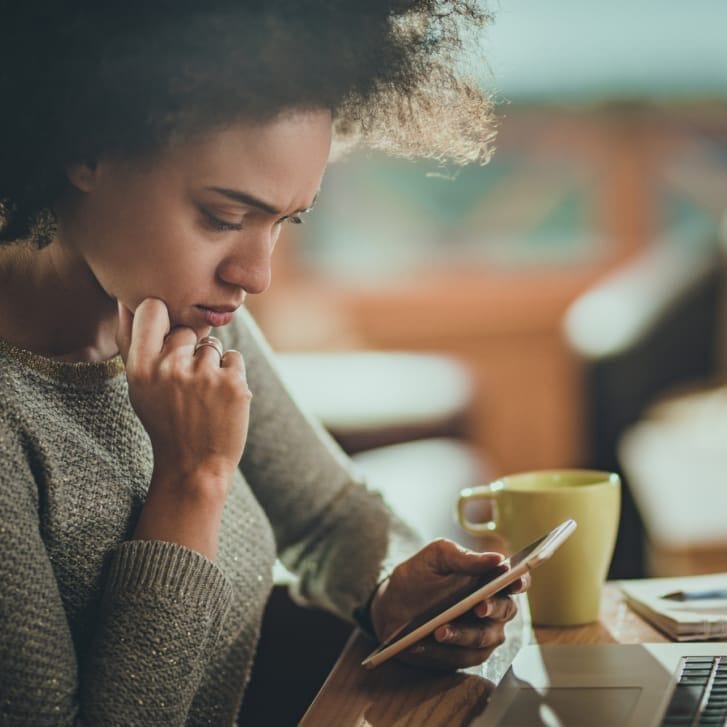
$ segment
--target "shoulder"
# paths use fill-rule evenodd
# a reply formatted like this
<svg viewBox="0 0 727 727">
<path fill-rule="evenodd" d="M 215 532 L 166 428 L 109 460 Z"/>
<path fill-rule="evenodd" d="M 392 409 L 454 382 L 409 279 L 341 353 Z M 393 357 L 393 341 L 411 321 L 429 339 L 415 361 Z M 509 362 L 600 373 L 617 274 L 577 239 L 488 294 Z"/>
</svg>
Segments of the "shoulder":
<svg viewBox="0 0 727 727">
<path fill-rule="evenodd" d="M 38 493 L 31 463 L 30 444 L 21 418 L 4 404 L 0 408 L 0 507 L 2 511 L 2 520 L 7 522 L 8 513 L 14 513 L 13 518 L 28 507 L 35 512 L 38 505 Z"/>
</svg>

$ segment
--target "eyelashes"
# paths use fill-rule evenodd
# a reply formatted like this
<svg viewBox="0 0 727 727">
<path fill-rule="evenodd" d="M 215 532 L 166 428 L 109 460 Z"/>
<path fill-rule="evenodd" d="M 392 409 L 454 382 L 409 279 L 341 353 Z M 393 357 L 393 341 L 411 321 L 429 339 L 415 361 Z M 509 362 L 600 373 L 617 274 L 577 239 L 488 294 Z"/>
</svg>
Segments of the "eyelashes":
<svg viewBox="0 0 727 727">
<path fill-rule="evenodd" d="M 206 224 L 214 230 L 222 232 L 227 231 L 239 231 L 245 228 L 243 222 L 234 223 L 223 220 L 217 217 L 206 210 L 201 210 L 205 219 Z M 275 224 L 281 224 L 285 222 L 292 224 L 299 225 L 304 223 L 304 219 L 299 215 L 291 215 L 280 218 Z"/>
<path fill-rule="evenodd" d="M 220 219 L 205 210 L 202 210 L 207 225 L 216 231 L 239 231 L 243 229 L 243 223 L 231 223 Z"/>
</svg>

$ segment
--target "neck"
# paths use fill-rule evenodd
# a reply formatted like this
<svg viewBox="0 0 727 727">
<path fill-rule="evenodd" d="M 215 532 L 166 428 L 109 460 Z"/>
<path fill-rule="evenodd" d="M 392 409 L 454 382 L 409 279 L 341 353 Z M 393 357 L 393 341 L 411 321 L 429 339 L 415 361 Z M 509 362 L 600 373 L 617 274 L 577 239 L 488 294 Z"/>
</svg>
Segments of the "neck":
<svg viewBox="0 0 727 727">
<path fill-rule="evenodd" d="M 56 240 L 40 251 L 23 244 L 15 244 L 0 249 L 0 336 L 14 344 L 45 356 L 61 360 L 94 362 L 109 359 L 119 351 L 115 343 L 116 309 L 114 301 L 103 291 L 84 261 Z"/>
</svg>

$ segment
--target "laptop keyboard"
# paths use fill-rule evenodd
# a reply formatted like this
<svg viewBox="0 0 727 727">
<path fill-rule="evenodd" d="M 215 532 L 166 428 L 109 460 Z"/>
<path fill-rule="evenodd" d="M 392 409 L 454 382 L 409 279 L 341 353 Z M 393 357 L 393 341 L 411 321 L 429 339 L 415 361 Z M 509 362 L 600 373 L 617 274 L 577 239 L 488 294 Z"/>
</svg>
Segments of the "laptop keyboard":
<svg viewBox="0 0 727 727">
<path fill-rule="evenodd" d="M 720 727 L 727 725 L 727 656 L 689 656 L 681 659 L 679 669 L 677 682 L 662 724 L 665 727 L 679 726 Z"/>
</svg>

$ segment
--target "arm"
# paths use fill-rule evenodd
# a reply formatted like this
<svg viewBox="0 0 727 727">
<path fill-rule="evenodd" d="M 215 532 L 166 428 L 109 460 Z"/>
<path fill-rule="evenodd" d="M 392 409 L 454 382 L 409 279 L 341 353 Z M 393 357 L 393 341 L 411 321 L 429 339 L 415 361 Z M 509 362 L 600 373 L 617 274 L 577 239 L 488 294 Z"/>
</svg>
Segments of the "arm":
<svg viewBox="0 0 727 727">
<path fill-rule="evenodd" d="M 370 606 L 371 630 L 381 639 L 420 610 L 422 604 L 455 581 L 488 571 L 501 560 L 500 554 L 474 553 L 443 539 L 423 547 L 420 539 L 390 511 L 378 494 L 368 491 L 348 458 L 318 423 L 306 416 L 292 399 L 275 370 L 274 356 L 248 315 L 234 344 L 244 352 L 248 376 L 255 394 L 251 412 L 251 428 L 241 466 L 248 481 L 273 523 L 282 561 L 300 578 L 297 587 L 298 595 L 350 619 L 354 610 Z M 470 618 L 464 617 L 401 655 L 403 659 L 427 667 L 454 668 L 481 663 L 504 638 L 504 626 L 516 613 L 515 603 L 507 596 L 499 596 L 479 605 Z M 514 583 L 511 593 L 525 589 L 528 582 Z"/>
<path fill-rule="evenodd" d="M 233 336 L 228 344 L 241 350 L 245 360 L 248 378 L 254 397 L 251 407 L 251 426 L 241 465 L 242 471 L 273 525 L 280 559 L 299 579 L 295 587 L 297 597 L 317 604 L 350 620 L 355 609 L 365 604 L 376 586 L 398 563 L 421 547 L 421 539 L 391 512 L 379 494 L 368 490 L 349 459 L 318 423 L 306 415 L 294 401 L 277 373 L 272 352 L 249 314 L 241 310 L 237 328 L 218 334 Z"/>
<path fill-rule="evenodd" d="M 184 724 L 190 704 L 211 655 L 231 597 L 229 585 L 219 570 L 203 556 L 180 546 L 157 542 L 124 542 L 112 552 L 109 570 L 102 574 L 102 603 L 89 617 L 95 620 L 89 645 L 77 654 L 54 569 L 41 535 L 38 488 L 29 463 L 29 453 L 17 424 L 3 413 L 0 420 L 3 465 L 0 471 L 0 498 L 2 517 L 0 524 L 0 670 L 0 724 L 105 724 Z M 83 551 L 75 555 L 82 562 Z"/>
<path fill-rule="evenodd" d="M 151 439 L 154 467 L 148 493 L 133 538 L 141 540 L 160 540 L 189 547 L 213 560 L 216 554 L 223 510 L 246 439 L 251 395 L 247 385 L 243 360 L 238 351 L 217 352 L 207 347 L 196 349 L 197 335 L 191 328 L 178 327 L 170 331 L 170 322 L 165 304 L 161 300 L 149 298 L 141 302 L 133 314 L 119 303 L 118 345 L 126 366 L 130 401 Z"/>
</svg>

